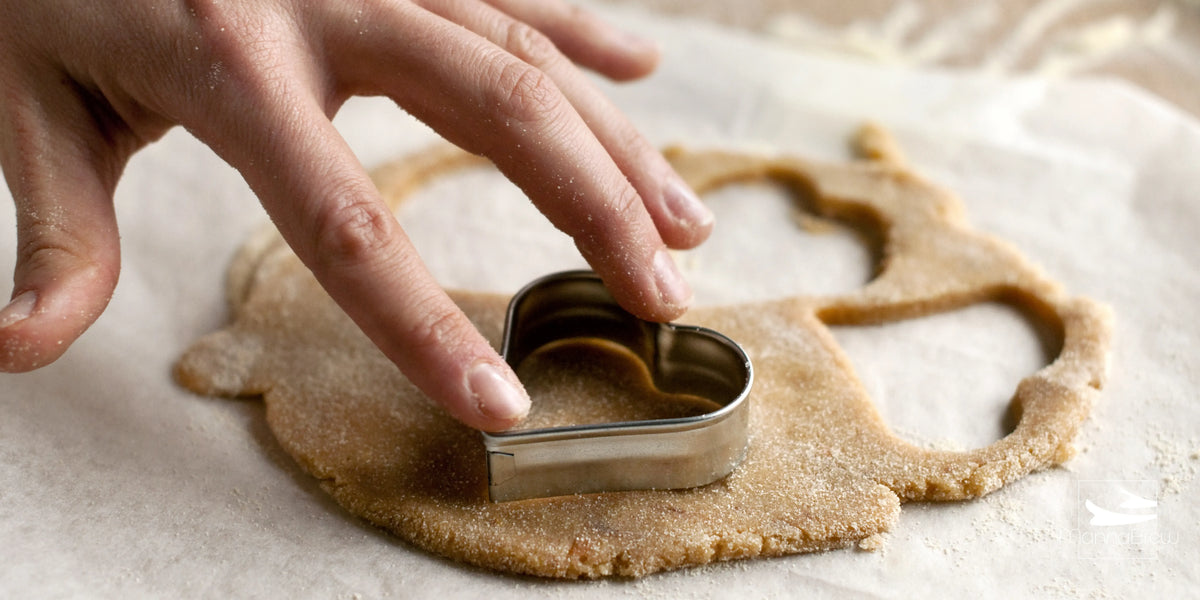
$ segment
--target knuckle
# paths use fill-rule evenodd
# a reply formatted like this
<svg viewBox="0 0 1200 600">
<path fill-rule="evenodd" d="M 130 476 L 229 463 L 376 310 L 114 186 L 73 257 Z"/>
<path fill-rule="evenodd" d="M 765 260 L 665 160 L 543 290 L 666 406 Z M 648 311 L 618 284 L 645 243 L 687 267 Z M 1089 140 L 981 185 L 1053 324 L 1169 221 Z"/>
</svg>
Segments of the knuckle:
<svg viewBox="0 0 1200 600">
<path fill-rule="evenodd" d="M 24 268 L 38 270 L 68 260 L 77 260 L 79 253 L 72 248 L 70 241 L 56 240 L 44 232 L 40 226 L 26 227 L 22 232 L 28 235 L 28 239 L 19 243 L 17 252 L 18 260 Z"/>
<path fill-rule="evenodd" d="M 421 314 L 414 324 L 410 326 L 405 339 L 408 346 L 410 355 L 423 356 L 446 352 L 460 345 L 463 330 L 460 315 L 454 308 L 444 306 L 432 298 L 423 303 Z"/>
<path fill-rule="evenodd" d="M 21 234 L 22 239 L 18 246 L 18 272 L 21 277 L 29 277 L 38 273 L 57 278 L 66 273 L 99 281 L 109 288 L 115 287 L 119 270 L 119 259 L 115 256 L 93 247 L 80 237 L 63 228 L 47 224 L 38 223 L 22 227 Z"/>
<path fill-rule="evenodd" d="M 608 133 L 615 141 L 616 147 L 621 148 L 626 155 L 638 156 L 636 163 L 645 166 L 652 166 L 663 162 L 662 155 L 631 122 L 623 119 L 615 119 L 609 125 Z"/>
<path fill-rule="evenodd" d="M 514 120 L 521 123 L 549 122 L 559 112 L 563 99 L 557 88 L 544 72 L 524 62 L 514 60 L 500 68 L 496 83 L 493 87 L 496 107 L 505 120 Z"/>
<path fill-rule="evenodd" d="M 89 254 L 88 245 L 82 237 L 76 234 L 69 228 L 63 226 L 58 222 L 64 217 L 60 214 L 61 208 L 26 208 L 20 211 L 20 222 L 18 256 L 24 263 L 47 261 L 56 262 L 61 259 L 86 260 Z"/>
<path fill-rule="evenodd" d="M 629 225 L 636 211 L 643 210 L 641 198 L 631 186 L 625 185 L 606 197 L 604 201 L 590 208 L 591 212 L 586 219 L 575 222 L 567 231 L 575 241 L 577 248 L 590 262 L 594 259 L 602 260 L 605 255 L 625 246 L 622 241 L 629 235 Z"/>
<path fill-rule="evenodd" d="M 560 53 L 551 39 L 530 25 L 519 21 L 512 21 L 507 25 L 504 47 L 515 56 L 526 62 L 543 68 L 557 62 L 560 58 Z"/>
<path fill-rule="evenodd" d="M 630 185 L 626 184 L 621 186 L 610 196 L 605 205 L 607 210 L 616 215 L 623 216 L 635 214 L 639 211 L 644 210 L 643 201 L 641 197 L 635 189 Z"/>
<path fill-rule="evenodd" d="M 177 77 L 190 83 L 181 90 L 185 103 L 174 111 L 183 113 L 179 118 L 191 117 L 203 124 L 209 113 L 195 111 L 221 101 L 244 103 L 275 99 L 296 83 L 287 75 L 294 70 L 294 64 L 303 47 L 298 38 L 298 22 L 295 15 L 279 10 L 267 10 L 254 3 L 230 3 L 217 0 L 188 0 L 198 19 L 193 44 L 182 45 L 176 52 L 184 52 L 183 61 L 176 61 Z"/>
<path fill-rule="evenodd" d="M 312 248 L 314 253 L 313 259 L 316 264 L 328 269 L 337 269 L 370 263 L 391 255 L 394 251 L 395 231 L 398 225 L 390 212 L 380 203 L 361 194 L 349 194 L 323 208 L 317 218 L 314 228 Z"/>
</svg>

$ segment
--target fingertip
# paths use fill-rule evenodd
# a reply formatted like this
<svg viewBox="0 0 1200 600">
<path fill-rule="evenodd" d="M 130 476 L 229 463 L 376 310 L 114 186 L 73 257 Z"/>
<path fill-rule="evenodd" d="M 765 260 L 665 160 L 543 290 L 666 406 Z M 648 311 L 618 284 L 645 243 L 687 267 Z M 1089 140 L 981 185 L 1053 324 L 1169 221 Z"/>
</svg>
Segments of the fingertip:
<svg viewBox="0 0 1200 600">
<path fill-rule="evenodd" d="M 36 368 L 40 365 L 23 333 L 24 328 L 20 326 L 33 315 L 37 301 L 37 294 L 35 290 L 27 290 L 16 295 L 0 312 L 0 372 L 24 372 Z"/>
<path fill-rule="evenodd" d="M 663 205 L 667 219 L 657 224 L 665 243 L 670 247 L 676 249 L 688 249 L 693 248 L 704 242 L 710 235 L 715 224 L 715 216 L 692 189 L 678 176 L 673 175 L 668 177 L 662 189 Z"/>
<path fill-rule="evenodd" d="M 674 320 L 686 313 L 693 299 L 693 291 L 677 266 L 669 250 L 662 246 L 638 266 L 606 263 L 602 260 L 595 260 L 599 255 L 589 258 L 589 262 L 600 276 L 620 306 L 637 318 L 653 322 L 666 322 Z"/>
<path fill-rule="evenodd" d="M 52 363 L 63 355 L 71 343 L 91 321 L 90 317 L 81 328 L 66 318 L 54 318 L 47 307 L 56 303 L 44 299 L 42 294 L 34 290 L 27 290 L 14 297 L 12 301 L 0 311 L 0 372 L 18 373 L 32 371 Z"/>
<path fill-rule="evenodd" d="M 629 81 L 645 77 L 654 71 L 661 57 L 660 45 L 656 41 L 614 26 L 588 10 L 577 6 L 570 6 L 567 11 L 549 10 L 543 15 L 527 15 L 519 12 L 515 16 L 525 18 L 533 25 L 544 31 L 565 54 L 574 61 L 615 81 Z"/>
<path fill-rule="evenodd" d="M 629 81 L 638 79 L 648 76 L 657 68 L 661 55 L 660 45 L 656 41 L 625 31 L 619 30 L 612 36 L 614 49 L 618 50 L 610 57 L 608 61 L 597 65 L 597 70 L 616 81 Z"/>
<path fill-rule="evenodd" d="M 469 425 L 485 431 L 499 431 L 511 428 L 527 416 L 531 406 L 531 402 L 526 392 L 510 369 L 502 367 L 487 361 L 481 361 L 467 370 L 465 381 L 466 390 L 471 400 L 471 407 L 473 414 L 463 420 Z"/>
<path fill-rule="evenodd" d="M 19 278 L 18 291 L 0 313 L 0 372 L 27 372 L 46 366 L 61 357 L 78 337 L 91 326 L 107 305 L 115 287 L 117 276 L 115 266 L 95 263 L 70 267 L 56 261 L 46 262 L 33 260 L 18 269 L 24 276 Z"/>
<path fill-rule="evenodd" d="M 654 281 L 660 305 L 657 311 L 653 315 L 651 320 L 662 321 L 668 321 L 679 317 L 686 311 L 692 302 L 693 291 L 679 270 L 672 256 L 666 248 L 662 248 L 655 253 L 652 264 L 654 275 Z"/>
<path fill-rule="evenodd" d="M 4 330 L 17 323 L 28 319 L 32 314 L 37 302 L 37 294 L 36 290 L 26 290 L 14 296 L 14 297 L 7 306 L 0 310 L 0 330 Z"/>
</svg>

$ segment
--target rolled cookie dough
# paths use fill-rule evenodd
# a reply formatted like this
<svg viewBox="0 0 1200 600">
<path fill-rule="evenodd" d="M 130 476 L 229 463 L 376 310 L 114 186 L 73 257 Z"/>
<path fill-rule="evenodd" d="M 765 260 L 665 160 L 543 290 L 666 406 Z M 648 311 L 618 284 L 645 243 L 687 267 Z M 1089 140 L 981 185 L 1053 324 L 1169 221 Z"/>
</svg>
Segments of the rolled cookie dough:
<svg viewBox="0 0 1200 600">
<path fill-rule="evenodd" d="M 844 164 L 819 164 L 795 158 L 675 149 L 667 153 L 679 172 L 701 193 L 729 182 L 774 177 L 804 190 L 810 211 L 877 232 L 881 251 L 880 273 L 854 293 L 827 297 L 806 297 L 691 310 L 683 321 L 711 327 L 742 343 L 754 362 L 757 377 L 751 398 L 751 438 L 746 460 L 732 476 L 706 487 L 680 491 L 642 491 L 489 503 L 482 442 L 476 432 L 457 424 L 415 389 L 330 300 L 306 269 L 273 233 L 248 242 L 230 270 L 228 286 L 234 323 L 198 341 L 177 363 L 178 381 L 201 394 L 264 397 L 267 423 L 285 450 L 346 509 L 431 552 L 491 569 L 550 577 L 636 576 L 715 561 L 825 550 L 875 540 L 894 523 L 905 500 L 961 500 L 984 495 L 1036 469 L 1063 462 L 1105 374 L 1111 324 L 1106 308 L 1068 295 L 1008 245 L 969 228 L 957 198 L 908 171 L 896 143 L 881 130 L 867 127 L 857 141 L 862 160 Z M 919 449 L 890 433 L 828 330 L 829 324 L 882 322 L 946 311 L 989 299 L 1015 303 L 1056 333 L 1062 348 L 1052 363 L 1021 381 L 1010 405 L 1017 424 L 1008 435 L 987 447 L 960 452 Z M 661 398 L 626 359 L 593 346 L 551 352 L 521 370 L 536 398 L 532 421 L 541 425 L 621 418 L 658 418 L 661 412 L 696 410 L 694 400 Z M 394 204 L 433 175 L 480 161 L 456 150 L 439 148 L 377 170 L 376 184 Z M 451 295 L 487 338 L 499 342 L 507 297 L 455 291 Z M 553 404 L 536 400 L 544 388 L 567 400 Z M 570 365 L 609 365 L 607 375 Z"/>
</svg>

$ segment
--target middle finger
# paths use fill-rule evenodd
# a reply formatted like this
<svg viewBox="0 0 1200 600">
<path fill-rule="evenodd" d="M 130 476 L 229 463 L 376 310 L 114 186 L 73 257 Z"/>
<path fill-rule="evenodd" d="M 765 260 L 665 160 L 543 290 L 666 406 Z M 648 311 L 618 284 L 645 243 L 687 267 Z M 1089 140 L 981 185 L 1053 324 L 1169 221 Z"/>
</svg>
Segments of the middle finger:
<svg viewBox="0 0 1200 600">
<path fill-rule="evenodd" d="M 544 72 L 553 80 L 637 191 L 665 243 L 671 248 L 692 248 L 705 241 L 714 225 L 712 214 L 658 152 L 619 109 L 598 90 L 578 68 L 559 51 L 553 41 L 536 29 L 502 11 L 476 0 L 426 0 L 421 3 L 431 11 L 449 20 L 460 24 Z M 595 28 L 579 26 L 570 11 L 542 10 L 538 17 L 542 26 L 562 31 L 576 28 L 581 35 L 598 35 Z M 523 3 L 510 1 L 504 4 L 521 7 Z M 557 3 L 540 1 L 539 6 Z"/>
<path fill-rule="evenodd" d="M 546 73 L 465 27 L 409 3 L 388 3 L 370 15 L 371 26 L 364 30 L 353 28 L 343 39 L 325 40 L 328 45 L 341 43 L 342 53 L 328 54 L 331 72 L 342 75 L 341 85 L 356 93 L 384 93 L 455 144 L 489 157 L 505 175 L 520 187 L 556 227 L 569 234 L 624 307 L 642 318 L 662 321 L 679 317 L 690 302 L 691 292 L 666 251 L 666 247 L 636 188 L 553 79 Z M 556 59 L 546 56 L 541 61 L 551 63 Z"/>
</svg>

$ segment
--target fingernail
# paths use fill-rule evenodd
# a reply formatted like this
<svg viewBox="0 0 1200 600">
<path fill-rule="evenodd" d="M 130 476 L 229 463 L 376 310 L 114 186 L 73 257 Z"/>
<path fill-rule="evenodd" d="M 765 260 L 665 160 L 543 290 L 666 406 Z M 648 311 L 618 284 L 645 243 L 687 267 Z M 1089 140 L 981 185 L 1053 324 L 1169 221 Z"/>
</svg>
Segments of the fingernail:
<svg viewBox="0 0 1200 600">
<path fill-rule="evenodd" d="M 468 391 L 472 394 L 481 413 L 490 418 L 506 421 L 516 421 L 526 416 L 530 407 L 530 402 L 527 396 L 501 373 L 500 369 L 489 363 L 483 362 L 472 367 L 468 373 L 467 382 Z"/>
<path fill-rule="evenodd" d="M 619 31 L 619 37 L 626 47 L 633 50 L 645 52 L 658 52 L 659 48 L 659 44 L 654 40 L 626 31 Z"/>
<path fill-rule="evenodd" d="M 674 261 L 667 250 L 663 248 L 656 253 L 653 260 L 653 264 L 657 289 L 661 300 L 668 305 L 677 308 L 684 308 L 690 303 L 692 292 L 689 286 L 678 269 Z"/>
<path fill-rule="evenodd" d="M 714 220 L 714 215 L 689 186 L 676 177 L 670 177 L 663 191 L 664 199 L 667 208 L 676 220 L 688 227 L 694 229 L 711 225 Z"/>
<path fill-rule="evenodd" d="M 9 304 L 0 311 L 0 329 L 4 328 L 24 320 L 31 316 L 37 300 L 37 294 L 35 290 L 28 290 L 15 297 Z"/>
</svg>

